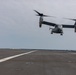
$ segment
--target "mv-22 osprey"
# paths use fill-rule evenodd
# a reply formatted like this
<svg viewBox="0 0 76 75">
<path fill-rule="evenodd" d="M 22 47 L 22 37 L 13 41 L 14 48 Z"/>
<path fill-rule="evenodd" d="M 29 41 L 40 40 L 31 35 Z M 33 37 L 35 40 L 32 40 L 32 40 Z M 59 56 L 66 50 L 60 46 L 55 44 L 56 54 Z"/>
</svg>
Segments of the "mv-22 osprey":
<svg viewBox="0 0 76 75">
<path fill-rule="evenodd" d="M 40 16 L 40 18 L 39 18 L 39 27 L 41 28 L 42 27 L 42 24 L 49 25 L 49 26 L 53 26 L 54 28 L 48 28 L 53 30 L 51 30 L 51 34 L 53 34 L 53 33 L 58 33 L 58 34 L 63 35 L 63 28 L 74 28 L 76 33 L 76 19 L 69 19 L 69 20 L 72 20 L 75 21 L 75 24 L 74 25 L 64 25 L 64 24 L 59 25 L 59 24 L 53 23 L 52 22 L 48 22 L 43 20 L 43 17 L 49 17 L 48 15 L 45 15 L 43 13 L 38 12 L 38 11 L 34 10 L 37 14 L 36 16 Z M 51 16 L 52 17 L 52 16 Z M 68 18 L 67 18 L 68 19 Z"/>
</svg>

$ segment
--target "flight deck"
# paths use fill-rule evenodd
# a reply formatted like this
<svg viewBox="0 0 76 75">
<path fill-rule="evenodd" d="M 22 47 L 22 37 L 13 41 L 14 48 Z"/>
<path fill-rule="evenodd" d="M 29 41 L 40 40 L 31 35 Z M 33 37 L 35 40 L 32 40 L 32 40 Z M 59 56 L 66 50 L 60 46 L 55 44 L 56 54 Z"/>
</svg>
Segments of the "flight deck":
<svg viewBox="0 0 76 75">
<path fill-rule="evenodd" d="M 31 50 L 27 49 L 18 49 L 20 50 L 16 49 L 0 49 L 0 75 L 76 75 L 76 52 L 72 51 L 67 51 L 61 50 L 63 51 L 57 50 L 58 51 L 54 50 L 55 51 L 51 50 L 37 50 L 33 49 L 35 50 L 31 49 L 33 50 L 29 49 Z"/>
</svg>

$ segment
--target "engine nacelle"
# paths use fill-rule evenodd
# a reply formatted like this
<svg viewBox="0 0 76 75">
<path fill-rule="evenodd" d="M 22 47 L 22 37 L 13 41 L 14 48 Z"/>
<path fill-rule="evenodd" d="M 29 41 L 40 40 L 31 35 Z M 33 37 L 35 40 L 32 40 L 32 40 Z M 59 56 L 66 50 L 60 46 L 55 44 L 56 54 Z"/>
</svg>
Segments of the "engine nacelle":
<svg viewBox="0 0 76 75">
<path fill-rule="evenodd" d="M 76 31 L 76 25 L 75 27 L 75 33 Z"/>
<path fill-rule="evenodd" d="M 40 16 L 39 22 L 39 26 L 41 29 L 42 26 L 43 18 L 44 17 Z"/>
<path fill-rule="evenodd" d="M 75 29 L 75 33 L 76 31 L 76 23 L 75 21 L 74 27 Z"/>
</svg>

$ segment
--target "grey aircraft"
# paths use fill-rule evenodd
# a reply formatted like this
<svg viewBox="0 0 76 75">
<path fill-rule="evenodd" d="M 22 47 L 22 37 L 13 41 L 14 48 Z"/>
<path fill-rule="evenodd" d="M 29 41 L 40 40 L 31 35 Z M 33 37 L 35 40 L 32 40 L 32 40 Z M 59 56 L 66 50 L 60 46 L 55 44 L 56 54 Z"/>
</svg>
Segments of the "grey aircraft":
<svg viewBox="0 0 76 75">
<path fill-rule="evenodd" d="M 50 26 L 53 26 L 55 28 L 50 28 L 48 29 L 52 29 L 51 32 L 51 34 L 56 33 L 61 34 L 59 35 L 63 35 L 63 28 L 74 28 L 76 33 L 76 19 L 68 19 L 70 20 L 74 20 L 75 21 L 74 25 L 68 25 L 60 24 L 62 25 L 54 23 L 45 21 L 44 22 L 43 17 L 49 17 L 48 15 L 44 15 L 44 14 L 39 12 L 35 10 L 34 11 L 38 14 L 35 16 L 40 16 L 39 21 L 39 26 L 41 29 L 42 25 L 42 24 Z M 53 17 L 53 16 L 49 16 L 51 17 Z"/>
</svg>

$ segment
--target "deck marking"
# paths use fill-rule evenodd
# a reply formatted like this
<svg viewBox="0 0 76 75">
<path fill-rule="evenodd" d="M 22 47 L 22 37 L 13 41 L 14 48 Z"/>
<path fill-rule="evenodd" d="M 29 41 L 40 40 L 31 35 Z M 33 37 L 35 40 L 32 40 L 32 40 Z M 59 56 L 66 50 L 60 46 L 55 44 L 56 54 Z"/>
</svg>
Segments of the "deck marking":
<svg viewBox="0 0 76 75">
<path fill-rule="evenodd" d="M 35 51 L 31 51 L 29 52 L 23 53 L 16 55 L 8 57 L 1 59 L 0 58 L 0 63 L 11 59 L 21 56 L 32 53 L 32 52 L 36 52 L 38 50 L 33 50 Z"/>
</svg>

